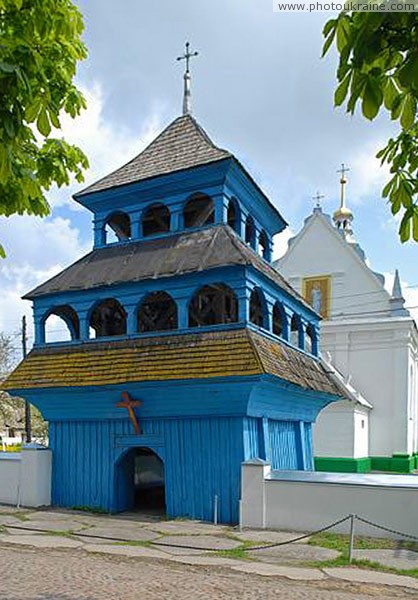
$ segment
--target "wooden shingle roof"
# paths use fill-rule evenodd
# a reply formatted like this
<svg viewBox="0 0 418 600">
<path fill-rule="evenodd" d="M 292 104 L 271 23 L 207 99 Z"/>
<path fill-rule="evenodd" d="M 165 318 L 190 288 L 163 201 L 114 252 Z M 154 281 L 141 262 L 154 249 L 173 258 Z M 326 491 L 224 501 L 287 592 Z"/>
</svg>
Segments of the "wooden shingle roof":
<svg viewBox="0 0 418 600">
<path fill-rule="evenodd" d="M 32 350 L 26 359 L 19 365 L 2 386 L 5 391 L 45 388 L 95 386 L 147 381 L 157 381 L 271 374 L 303 388 L 344 397 L 344 391 L 337 386 L 319 361 L 281 342 L 244 328 L 236 330 L 145 338 L 101 343 L 97 341 L 79 346 L 72 345 L 41 348 Z"/>
<path fill-rule="evenodd" d="M 206 133 L 190 115 L 185 115 L 176 119 L 141 153 L 126 164 L 75 195 L 77 197 L 158 176 L 233 157 L 228 151 L 218 148 L 210 139 Z"/>
<path fill-rule="evenodd" d="M 227 266 L 239 265 L 252 266 L 270 279 L 289 294 L 296 298 L 312 311 L 312 307 L 302 298 L 272 266 L 260 257 L 246 244 L 237 235 L 229 226 L 221 225 L 208 228 L 202 231 L 186 232 L 175 235 L 96 249 L 51 279 L 25 295 L 25 299 L 33 299 L 44 295 L 69 291 L 79 291 L 101 287 L 151 279 L 159 279 Z"/>
</svg>

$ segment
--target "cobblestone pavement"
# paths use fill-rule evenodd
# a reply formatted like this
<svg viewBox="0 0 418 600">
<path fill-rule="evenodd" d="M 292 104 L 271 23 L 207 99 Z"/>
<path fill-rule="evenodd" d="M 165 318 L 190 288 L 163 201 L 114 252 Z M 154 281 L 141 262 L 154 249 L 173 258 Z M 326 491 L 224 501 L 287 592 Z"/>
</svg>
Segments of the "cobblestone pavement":
<svg viewBox="0 0 418 600">
<path fill-rule="evenodd" d="M 23 547 L 0 547 L 0 600 L 136 600 L 140 598 L 147 600 L 228 600 L 234 599 L 247 600 L 265 599 L 296 600 L 369 600 L 373 598 L 384 600 L 416 597 L 416 592 L 378 586 L 349 584 L 331 579 L 304 583 L 235 572 L 215 567 L 194 567 L 162 561 L 154 562 L 137 559 L 89 555 L 81 549 L 51 550 L 30 549 Z"/>
</svg>

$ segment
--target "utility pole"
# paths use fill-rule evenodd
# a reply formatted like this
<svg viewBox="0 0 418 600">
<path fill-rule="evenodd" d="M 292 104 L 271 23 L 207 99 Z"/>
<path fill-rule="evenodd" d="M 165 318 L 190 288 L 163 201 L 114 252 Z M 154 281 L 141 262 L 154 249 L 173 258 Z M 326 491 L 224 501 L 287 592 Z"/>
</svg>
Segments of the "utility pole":
<svg viewBox="0 0 418 600">
<path fill-rule="evenodd" d="M 31 413 L 29 401 L 25 400 L 25 425 L 26 439 L 26 443 L 31 443 L 32 436 L 31 435 Z M 23 358 L 25 359 L 27 355 L 27 325 L 26 318 L 25 314 L 22 318 L 22 350 Z"/>
</svg>

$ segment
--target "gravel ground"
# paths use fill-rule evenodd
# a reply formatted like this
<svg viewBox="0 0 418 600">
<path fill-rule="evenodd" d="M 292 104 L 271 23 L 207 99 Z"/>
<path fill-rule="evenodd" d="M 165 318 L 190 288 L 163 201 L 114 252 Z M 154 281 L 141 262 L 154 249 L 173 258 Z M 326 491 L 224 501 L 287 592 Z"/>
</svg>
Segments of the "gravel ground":
<svg viewBox="0 0 418 600">
<path fill-rule="evenodd" d="M 309 583 L 296 582 L 274 577 L 270 578 L 236 572 L 218 567 L 195 567 L 167 562 L 104 556 L 89 554 L 79 549 L 55 550 L 15 547 L 0 547 L 0 600 L 137 600 L 141 597 L 145 600 L 229 600 L 233 599 L 246 600 L 278 600 L 366 600 L 372 598 L 383 600 L 392 600 L 396 598 L 417 598 L 416 592 L 378 586 L 354 585 L 332 579 Z"/>
</svg>

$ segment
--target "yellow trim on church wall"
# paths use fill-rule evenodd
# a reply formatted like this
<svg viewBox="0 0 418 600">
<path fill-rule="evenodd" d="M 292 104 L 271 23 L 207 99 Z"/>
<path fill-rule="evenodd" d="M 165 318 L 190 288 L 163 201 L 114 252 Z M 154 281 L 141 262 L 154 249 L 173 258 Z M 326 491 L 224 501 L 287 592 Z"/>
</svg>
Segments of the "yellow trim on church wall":
<svg viewBox="0 0 418 600">
<path fill-rule="evenodd" d="M 331 275 L 319 275 L 321 276 L 307 277 L 302 279 L 302 295 L 306 301 L 326 319 L 330 317 L 331 307 Z"/>
</svg>

